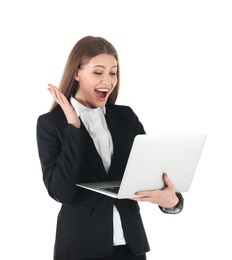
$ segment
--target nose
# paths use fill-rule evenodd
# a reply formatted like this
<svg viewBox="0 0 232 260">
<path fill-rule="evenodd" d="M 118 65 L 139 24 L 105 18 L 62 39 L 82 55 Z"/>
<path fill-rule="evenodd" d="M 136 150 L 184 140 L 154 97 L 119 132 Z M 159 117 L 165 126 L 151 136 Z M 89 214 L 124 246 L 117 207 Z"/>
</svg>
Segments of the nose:
<svg viewBox="0 0 232 260">
<path fill-rule="evenodd" d="M 111 79 L 109 75 L 107 76 L 106 74 L 103 79 L 102 78 L 101 83 L 107 86 L 110 86 L 111 84 Z"/>
</svg>

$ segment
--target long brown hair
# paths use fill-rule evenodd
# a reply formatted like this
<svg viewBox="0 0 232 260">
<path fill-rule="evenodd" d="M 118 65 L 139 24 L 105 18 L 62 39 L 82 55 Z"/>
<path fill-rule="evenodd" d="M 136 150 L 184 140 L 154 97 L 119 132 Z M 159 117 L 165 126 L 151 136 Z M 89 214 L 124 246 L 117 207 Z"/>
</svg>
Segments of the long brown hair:
<svg viewBox="0 0 232 260">
<path fill-rule="evenodd" d="M 114 104 L 117 98 L 119 90 L 120 80 L 119 61 L 117 52 L 115 48 L 112 44 L 102 37 L 86 36 L 78 41 L 74 46 L 70 53 L 65 66 L 61 80 L 59 86 L 59 90 L 69 99 L 71 95 L 75 95 L 75 94 L 79 87 L 79 82 L 74 79 L 74 77 L 77 73 L 80 68 L 88 63 L 90 59 L 100 54 L 108 54 L 114 56 L 117 62 L 117 83 L 113 91 L 109 97 L 107 101 L 108 104 Z M 50 109 L 51 112 L 58 104 L 54 101 Z"/>
</svg>

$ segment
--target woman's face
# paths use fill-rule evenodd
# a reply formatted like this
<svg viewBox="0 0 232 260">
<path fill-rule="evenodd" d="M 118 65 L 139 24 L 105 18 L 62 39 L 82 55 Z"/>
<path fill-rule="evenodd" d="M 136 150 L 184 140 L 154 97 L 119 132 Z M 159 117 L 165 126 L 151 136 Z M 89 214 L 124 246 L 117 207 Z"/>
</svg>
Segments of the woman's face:
<svg viewBox="0 0 232 260">
<path fill-rule="evenodd" d="M 85 106 L 91 108 L 103 107 L 106 103 L 109 96 L 112 92 L 117 83 L 117 62 L 114 56 L 106 54 L 101 54 L 90 59 L 89 63 L 83 66 L 83 68 L 79 69 L 78 73 L 75 77 L 75 80 L 79 81 L 79 87 L 75 95 L 75 99 L 76 99 Z"/>
</svg>

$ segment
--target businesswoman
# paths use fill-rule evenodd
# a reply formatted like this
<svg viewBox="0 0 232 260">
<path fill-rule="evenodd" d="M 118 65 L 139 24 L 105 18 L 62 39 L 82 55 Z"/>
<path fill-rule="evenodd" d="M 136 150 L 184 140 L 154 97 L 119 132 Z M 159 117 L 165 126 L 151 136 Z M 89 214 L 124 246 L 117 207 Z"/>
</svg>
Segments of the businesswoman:
<svg viewBox="0 0 232 260">
<path fill-rule="evenodd" d="M 150 250 L 140 213 L 138 201 L 148 201 L 158 205 L 163 212 L 173 214 L 181 212 L 183 205 L 183 198 L 181 194 L 175 192 L 175 187 L 165 173 L 163 177 L 166 185 L 163 190 L 139 191 L 143 198 L 136 198 L 119 200 L 77 187 L 76 182 L 95 182 L 121 180 L 134 138 L 138 134 L 146 134 L 143 126 L 131 108 L 127 106 L 115 105 L 119 89 L 120 69 L 118 55 L 113 45 L 102 37 L 87 36 L 79 40 L 72 49 L 68 59 L 58 88 L 50 84 L 48 88 L 54 99 L 51 109 L 48 113 L 39 116 L 37 123 L 37 139 L 38 149 L 42 170 L 44 183 L 50 196 L 62 205 L 58 215 L 56 237 L 54 251 L 54 260 L 61 260 L 96 259 L 139 260 L 146 259 L 146 253 Z"/>
</svg>

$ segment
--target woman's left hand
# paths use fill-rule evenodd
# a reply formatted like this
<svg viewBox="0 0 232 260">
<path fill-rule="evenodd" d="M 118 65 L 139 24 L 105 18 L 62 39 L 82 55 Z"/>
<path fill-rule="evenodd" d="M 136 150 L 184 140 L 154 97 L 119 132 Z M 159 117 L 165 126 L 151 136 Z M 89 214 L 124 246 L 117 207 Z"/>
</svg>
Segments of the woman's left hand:
<svg viewBox="0 0 232 260">
<path fill-rule="evenodd" d="M 177 205 L 179 201 L 179 199 L 176 194 L 174 185 L 168 177 L 166 173 L 163 174 L 163 178 L 165 185 L 166 185 L 164 189 L 160 190 L 140 191 L 135 194 L 137 195 L 141 195 L 144 197 L 136 197 L 131 199 L 134 200 L 144 202 L 149 202 L 155 204 L 157 204 L 162 207 L 167 208 L 171 208 Z"/>
</svg>

